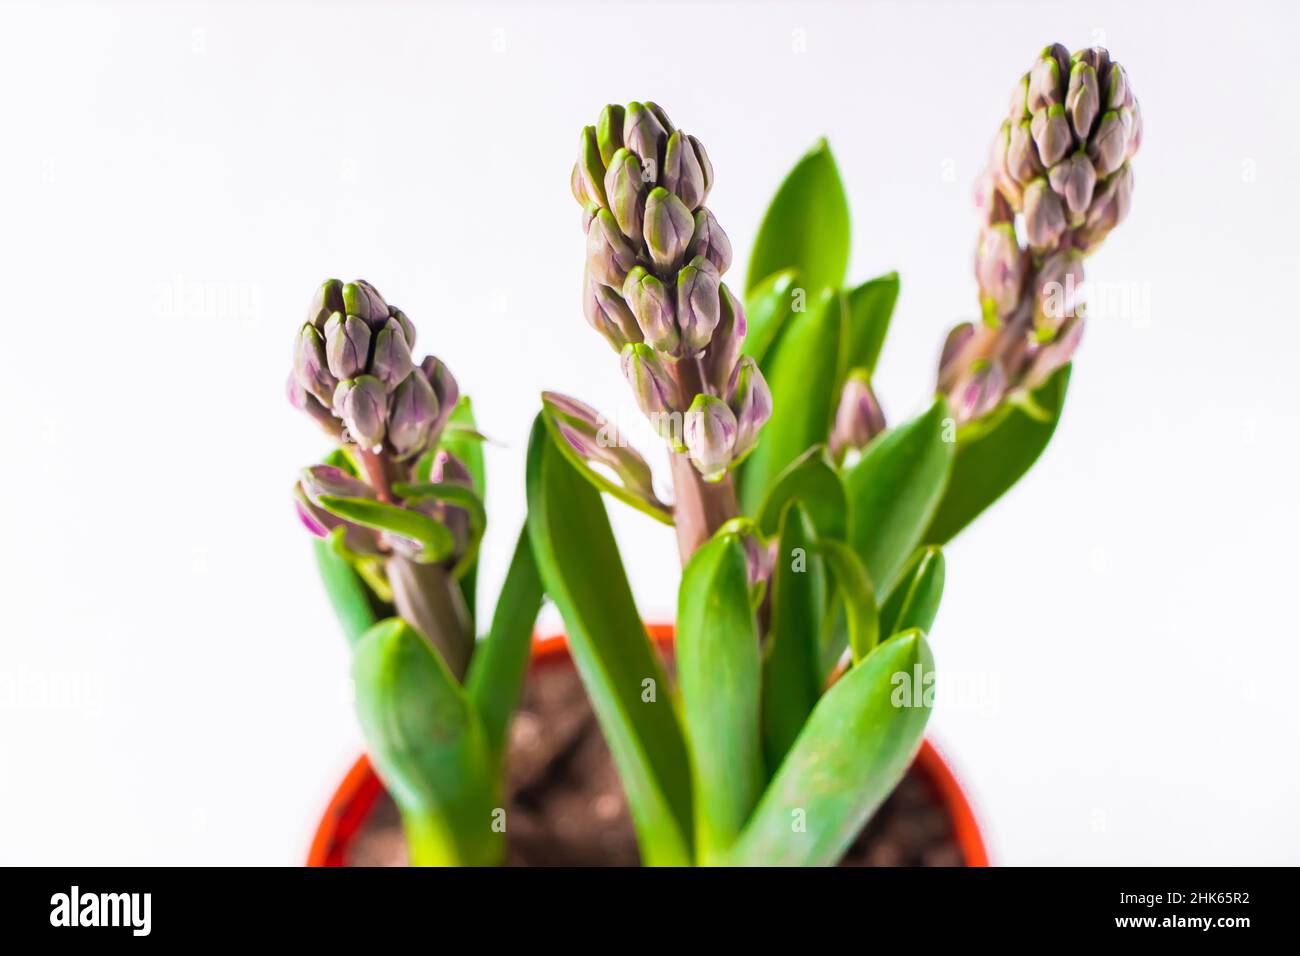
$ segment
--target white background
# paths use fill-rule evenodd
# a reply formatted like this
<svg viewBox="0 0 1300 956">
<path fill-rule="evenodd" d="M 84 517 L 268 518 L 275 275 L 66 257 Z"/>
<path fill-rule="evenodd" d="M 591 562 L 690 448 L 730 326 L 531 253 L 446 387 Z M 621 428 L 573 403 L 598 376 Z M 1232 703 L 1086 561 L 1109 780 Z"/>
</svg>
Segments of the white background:
<svg viewBox="0 0 1300 956">
<path fill-rule="evenodd" d="M 974 798 L 997 860 L 1006 863 L 1300 863 L 1296 591 L 1297 214 L 1300 210 L 1299 78 L 1288 46 L 1299 25 L 1295 5 L 1106 3 L 661 5 L 161 4 L 2 6 L 4 123 L 0 163 L 0 399 L 4 431 L 0 582 L 0 863 L 299 863 L 329 793 L 361 747 L 350 709 L 345 646 L 321 590 L 288 493 L 296 471 L 326 450 L 321 435 L 282 400 L 292 338 L 314 285 L 328 275 L 368 277 L 419 324 L 421 344 L 450 363 L 493 439 L 484 589 L 494 595 L 523 512 L 523 452 L 539 389 L 555 386 L 624 416 L 632 407 L 613 356 L 578 310 L 583 242 L 567 182 L 579 131 L 608 102 L 653 98 L 706 143 L 718 175 L 710 205 L 737 247 L 737 286 L 759 218 L 782 174 L 821 134 L 831 138 L 854 211 L 852 278 L 899 269 L 904 285 L 877 384 L 894 422 L 923 407 L 945 328 L 974 313 L 972 185 L 1015 79 L 1045 43 L 1106 44 L 1130 70 L 1147 125 L 1131 218 L 1089 263 L 1089 276 L 1135 297 L 1091 323 L 1057 440 L 1029 478 L 949 549 L 949 587 L 933 639 L 943 681 L 932 730 Z M 676 562 L 670 532 L 615 504 L 615 523 L 645 616 L 665 619 L 675 606 Z"/>
</svg>

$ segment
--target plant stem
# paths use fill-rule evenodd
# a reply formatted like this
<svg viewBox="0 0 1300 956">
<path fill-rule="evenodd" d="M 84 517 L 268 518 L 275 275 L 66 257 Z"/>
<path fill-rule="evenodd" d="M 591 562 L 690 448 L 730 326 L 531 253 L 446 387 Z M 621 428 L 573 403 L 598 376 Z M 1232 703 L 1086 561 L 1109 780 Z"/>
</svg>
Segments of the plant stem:
<svg viewBox="0 0 1300 956">
<path fill-rule="evenodd" d="M 721 525 L 739 514 L 733 481 L 729 474 L 717 482 L 706 482 L 685 453 L 673 452 L 671 456 L 671 473 L 675 495 L 674 518 L 681 564 L 685 566 L 695 551 L 713 535 Z M 695 359 L 683 359 L 674 364 L 673 369 L 682 403 L 688 406 L 695 396 L 706 391 L 699 361 Z"/>
<path fill-rule="evenodd" d="M 386 561 L 387 576 L 393 591 L 394 603 L 399 615 L 424 636 L 439 653 L 457 680 L 463 680 L 468 666 L 474 643 L 469 624 L 469 615 L 460 589 L 447 569 L 438 564 L 422 564 L 395 555 Z"/>
</svg>

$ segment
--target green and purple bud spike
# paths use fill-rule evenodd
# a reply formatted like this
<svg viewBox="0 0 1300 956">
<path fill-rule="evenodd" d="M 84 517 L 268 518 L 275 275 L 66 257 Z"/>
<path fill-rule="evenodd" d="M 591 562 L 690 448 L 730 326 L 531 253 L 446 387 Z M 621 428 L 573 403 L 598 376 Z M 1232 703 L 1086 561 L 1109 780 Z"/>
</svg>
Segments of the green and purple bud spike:
<svg viewBox="0 0 1300 956">
<path fill-rule="evenodd" d="M 1048 374 L 1068 361 L 1081 336 L 1084 319 L 1079 291 L 1084 279 L 1082 262 L 1128 214 L 1133 183 L 1130 161 L 1142 142 L 1141 111 L 1125 70 L 1101 47 L 1070 53 L 1056 43 L 1043 51 L 1013 89 L 1009 112 L 994 140 L 988 170 L 975 189 L 981 224 L 975 267 L 983 320 L 981 327 L 960 326 L 946 342 L 940 362 L 939 390 L 948 394 L 960 422 L 986 413 L 1008 393 L 1041 384 Z"/>
<path fill-rule="evenodd" d="M 863 368 L 851 371 L 844 385 L 836 412 L 829 443 L 831 454 L 837 459 L 842 459 L 850 450 L 858 451 L 866 447 L 870 441 L 885 430 L 886 424 L 885 417 L 870 384 L 870 373 Z"/>
</svg>

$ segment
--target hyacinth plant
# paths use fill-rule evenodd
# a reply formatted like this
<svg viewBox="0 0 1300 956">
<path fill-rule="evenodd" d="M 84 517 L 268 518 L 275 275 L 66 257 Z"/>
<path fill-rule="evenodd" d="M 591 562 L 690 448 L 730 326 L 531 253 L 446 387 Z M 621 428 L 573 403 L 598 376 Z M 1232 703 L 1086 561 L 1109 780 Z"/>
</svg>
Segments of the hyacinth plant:
<svg viewBox="0 0 1300 956">
<path fill-rule="evenodd" d="M 1142 122 L 1125 72 L 1100 48 L 1070 54 L 1060 45 L 1046 49 L 1021 80 L 976 193 L 982 224 L 975 258 L 980 321 L 957 326 L 943 347 L 934 403 L 907 422 L 889 429 L 871 383 L 900 287 L 896 273 L 846 286 L 850 217 L 837 166 L 825 141 L 803 156 L 776 192 L 755 240 L 741 299 L 721 279 L 733 262 L 729 239 L 706 205 L 715 173 L 703 146 L 651 102 L 608 107 L 582 132 L 571 182 L 587 241 L 581 299 L 586 320 L 613 348 L 637 404 L 666 448 L 672 496 L 657 492 L 650 465 L 596 409 L 561 393 L 545 392 L 527 453 L 528 518 L 488 636 L 475 648 L 464 600 L 483 523 L 482 470 L 471 415 L 442 363 L 393 360 L 396 333 L 413 344 L 413 327 L 366 285 L 326 286 L 300 335 L 292 395 L 342 443 L 324 465 L 304 472 L 298 498 L 332 596 L 355 643 L 358 709 L 376 767 L 403 812 L 415 862 L 499 863 L 502 742 L 525 669 L 529 633 L 544 591 L 563 616 L 570 648 L 622 781 L 646 865 L 834 865 L 911 765 L 933 704 L 934 668 L 928 640 L 945 581 L 941 547 L 1026 473 L 1054 433 L 1083 324 L 1081 261 L 1127 213 Z M 602 492 L 674 527 L 682 564 L 672 676 L 640 620 L 602 501 Z"/>
</svg>

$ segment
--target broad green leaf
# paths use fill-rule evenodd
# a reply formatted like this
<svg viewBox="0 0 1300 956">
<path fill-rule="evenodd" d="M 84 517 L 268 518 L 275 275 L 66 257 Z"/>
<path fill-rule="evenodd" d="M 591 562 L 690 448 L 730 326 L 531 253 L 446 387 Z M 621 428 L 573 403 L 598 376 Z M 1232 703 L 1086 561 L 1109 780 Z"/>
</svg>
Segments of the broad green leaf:
<svg viewBox="0 0 1300 956">
<path fill-rule="evenodd" d="M 945 580 L 945 563 L 941 548 L 927 545 L 916 552 L 900 576 L 899 582 L 888 597 L 880 612 L 881 633 L 887 636 L 909 629 L 916 628 L 928 634 L 938 611 Z"/>
<path fill-rule="evenodd" d="M 743 827 L 765 783 L 760 726 L 761 665 L 758 633 L 750 599 L 745 550 L 739 536 L 720 533 L 700 548 L 685 567 L 680 587 L 675 651 L 692 775 L 697 862 L 707 865 L 720 861 Z"/>
<path fill-rule="evenodd" d="M 822 683 L 819 662 L 819 637 L 826 592 L 825 570 L 814 551 L 816 534 L 801 501 L 791 501 L 782 514 L 778 547 L 772 578 L 771 624 L 763 661 L 763 742 L 767 768 L 774 772 L 792 745 L 820 696 Z"/>
<path fill-rule="evenodd" d="M 849 541 L 861 557 L 878 592 L 888 594 L 901 567 L 922 540 L 940 502 L 952 466 L 953 444 L 944 440 L 952 422 L 946 402 L 939 397 L 926 413 L 877 437 L 867 446 L 860 459 L 844 471 L 843 478 L 850 509 Z"/>
<path fill-rule="evenodd" d="M 776 272 L 791 268 L 798 269 L 810 294 L 815 295 L 826 287 L 838 287 L 843 281 L 848 263 L 850 235 L 849 210 L 843 184 L 828 143 L 823 138 L 800 159 L 779 187 L 761 223 L 750 260 L 745 286 L 747 294 L 755 289 L 761 281 Z"/>
<path fill-rule="evenodd" d="M 423 548 L 419 559 L 423 564 L 445 560 L 454 551 L 454 540 L 450 531 L 431 517 L 420 512 L 371 499 L 321 495 L 316 500 L 319 506 L 333 514 L 357 524 L 394 534 L 420 544 Z"/>
<path fill-rule="evenodd" d="M 612 496 L 651 517 L 670 526 L 674 523 L 672 512 L 657 502 L 648 501 L 644 496 L 614 480 L 606 474 L 592 467 L 562 436 L 554 417 L 558 412 L 544 401 L 541 417 L 551 435 L 558 450 L 570 463 L 579 474 L 599 490 Z"/>
<path fill-rule="evenodd" d="M 469 518 L 469 538 L 465 552 L 453 570 L 453 574 L 461 576 L 475 565 L 487 519 L 484 504 L 476 489 L 452 482 L 424 482 L 394 483 L 393 492 L 400 498 L 411 501 L 432 500 L 464 510 Z"/>
<path fill-rule="evenodd" d="M 413 863 L 439 865 L 490 865 L 503 861 L 505 848 L 504 834 L 494 832 L 492 811 L 500 805 L 497 779 L 483 727 L 465 694 L 438 654 L 404 621 L 396 617 L 376 624 L 357 642 L 353 663 L 357 713 L 372 762 L 401 811 L 409 833 Z"/>
<path fill-rule="evenodd" d="M 880 626 L 873 583 L 865 566 L 854 550 L 842 542 L 831 540 L 819 542 L 818 549 L 835 579 L 845 615 L 848 641 L 855 664 L 865 658 L 878 645 Z"/>
<path fill-rule="evenodd" d="M 787 503 L 797 499 L 807 511 L 818 536 L 843 540 L 847 532 L 847 504 L 843 485 L 823 446 L 816 446 L 790 464 L 776 479 L 758 511 L 757 524 L 764 535 L 771 536 L 777 534 Z"/>
<path fill-rule="evenodd" d="M 350 563 L 335 552 L 328 540 L 314 539 L 313 547 L 320 577 L 332 606 L 350 645 L 354 645 L 369 628 L 379 619 L 370 594 L 362 580 Z"/>
<path fill-rule="evenodd" d="M 824 694 L 763 796 L 729 858 L 733 864 L 753 866 L 828 866 L 836 864 L 872 814 L 900 782 L 920 746 L 932 704 L 933 660 L 923 635 L 916 630 L 891 638 L 851 669 Z"/>
<path fill-rule="evenodd" d="M 1071 369 L 1068 363 L 1030 395 L 1004 403 L 987 416 L 962 426 L 956 433 L 956 456 L 947 490 L 923 540 L 929 543 L 946 543 L 1015 484 L 1031 467 L 1049 443 L 1063 410 Z"/>
<path fill-rule="evenodd" d="M 796 306 L 806 302 L 806 292 L 800 284 L 797 270 L 786 269 L 766 277 L 747 295 L 745 305 L 746 331 L 742 346 L 743 354 L 753 357 L 765 371 L 769 352 L 778 340 Z"/>
<path fill-rule="evenodd" d="M 769 358 L 769 371 L 764 373 L 772 393 L 773 413 L 763 429 L 758 444 L 740 471 L 740 495 L 743 514 L 755 515 L 778 476 L 812 447 L 826 442 L 834 412 L 836 375 L 843 321 L 843 296 L 828 291 L 806 312 L 792 317 L 777 349 Z"/>
<path fill-rule="evenodd" d="M 895 271 L 866 282 L 847 292 L 847 314 L 844 351 L 841 363 L 841 380 L 850 368 L 863 368 L 874 373 L 899 293 L 899 276 Z"/>
<path fill-rule="evenodd" d="M 599 492 L 563 456 L 539 415 L 532 430 L 527 463 L 528 525 L 533 550 L 542 582 L 565 622 L 571 654 L 588 693 L 621 778 L 646 865 L 688 865 L 691 861 L 691 800 L 688 756 L 663 668 L 639 618 Z"/>
<path fill-rule="evenodd" d="M 475 650 L 466 679 L 466 691 L 482 721 L 490 749 L 498 760 L 503 752 L 510 720 L 518 701 L 528 666 L 534 627 L 543 597 L 543 588 L 536 566 L 526 526 L 521 532 L 497 602 L 489 633 Z"/>
</svg>

